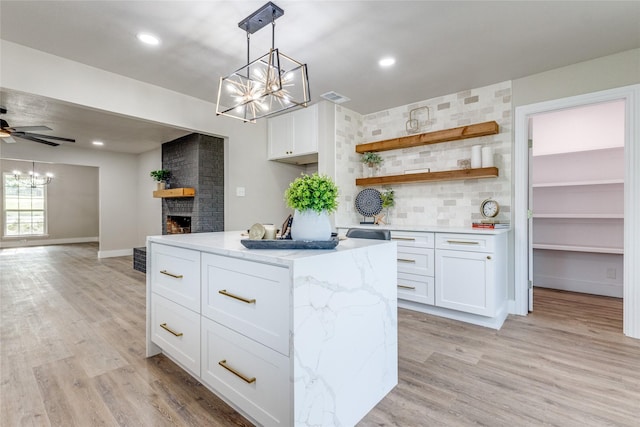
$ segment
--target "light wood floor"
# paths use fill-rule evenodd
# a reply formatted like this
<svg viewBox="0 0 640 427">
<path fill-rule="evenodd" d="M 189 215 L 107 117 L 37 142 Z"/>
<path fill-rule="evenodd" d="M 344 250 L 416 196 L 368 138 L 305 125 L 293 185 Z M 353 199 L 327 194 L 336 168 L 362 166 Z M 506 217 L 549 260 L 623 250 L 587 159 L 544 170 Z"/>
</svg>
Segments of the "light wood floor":
<svg viewBox="0 0 640 427">
<path fill-rule="evenodd" d="M 145 358 L 145 275 L 132 269 L 131 257 L 97 260 L 95 244 L 83 244 L 0 250 L 0 371 L 1 426 L 242 426 L 250 424 L 165 357 Z M 360 426 L 455 426 L 474 425 L 497 426 L 638 426 L 640 422 L 640 341 L 622 335 L 622 302 L 617 299 L 535 289 L 535 312 L 527 317 L 510 316 L 500 332 L 405 310 L 399 310 L 399 385 L 361 421 Z"/>
</svg>

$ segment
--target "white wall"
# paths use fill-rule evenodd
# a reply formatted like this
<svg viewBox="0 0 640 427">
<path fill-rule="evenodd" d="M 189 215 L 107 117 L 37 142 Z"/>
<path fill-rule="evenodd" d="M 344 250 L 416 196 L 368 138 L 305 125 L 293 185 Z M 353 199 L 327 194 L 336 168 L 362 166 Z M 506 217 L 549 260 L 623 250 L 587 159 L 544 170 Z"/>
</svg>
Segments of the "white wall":
<svg viewBox="0 0 640 427">
<path fill-rule="evenodd" d="M 246 228 L 256 222 L 281 222 L 289 212 L 283 201 L 283 193 L 288 185 L 301 171 L 300 167 L 267 161 L 266 123 L 263 119 L 256 124 L 246 124 L 230 118 L 215 116 L 215 104 L 58 57 L 2 40 L 0 44 L 2 59 L 0 66 L 0 87 L 30 93 L 100 110 L 107 111 L 225 138 L 225 156 L 227 160 L 225 167 L 225 228 L 229 230 Z M 150 158 L 124 157 L 119 168 L 108 162 L 108 170 L 100 172 L 101 212 L 101 252 L 106 251 L 103 255 L 123 253 L 140 244 L 139 238 L 150 230 L 138 230 L 139 224 L 157 219 L 144 217 L 155 213 L 148 206 L 137 217 L 138 197 L 147 190 L 139 188 L 139 179 L 145 174 L 137 168 L 154 163 Z M 134 216 L 133 225 L 122 235 L 114 235 L 114 227 L 107 223 L 119 208 Z M 41 148 L 24 151 L 27 144 L 13 144 L 18 146 L 11 157 L 42 160 L 52 151 Z M 104 152 L 87 150 L 82 156 L 87 165 L 105 163 L 100 159 Z M 236 187 L 245 187 L 246 197 L 236 197 Z"/>
<path fill-rule="evenodd" d="M 138 178 L 137 211 L 137 246 L 145 246 L 147 236 L 158 235 L 162 235 L 162 199 L 152 197 L 152 192 L 157 189 L 156 181 L 149 176 L 150 171 L 162 169 L 161 152 L 161 147 L 153 150 L 143 153 L 137 156 L 137 172 Z"/>
<path fill-rule="evenodd" d="M 47 227 L 45 236 L 2 237 L 0 247 L 10 247 L 77 242 L 98 241 L 99 229 L 98 168 L 65 164 L 35 163 L 35 170 L 42 175 L 49 172 L 54 174 L 54 180 L 46 187 L 47 195 Z M 24 175 L 32 169 L 32 162 L 0 159 L 0 175 L 19 169 Z M 3 203 L 2 190 L 0 184 L 0 209 Z M 0 229 L 2 229 L 2 219 L 0 219 Z"/>
</svg>

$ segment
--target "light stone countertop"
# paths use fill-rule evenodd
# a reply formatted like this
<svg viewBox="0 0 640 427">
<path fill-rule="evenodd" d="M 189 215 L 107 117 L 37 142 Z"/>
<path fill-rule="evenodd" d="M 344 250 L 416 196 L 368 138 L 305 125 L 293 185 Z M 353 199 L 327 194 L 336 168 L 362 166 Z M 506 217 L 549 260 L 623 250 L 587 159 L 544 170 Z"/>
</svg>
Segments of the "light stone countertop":
<svg viewBox="0 0 640 427">
<path fill-rule="evenodd" d="M 376 245 L 395 244 L 395 242 L 367 239 L 348 239 L 340 240 L 338 245 L 333 249 L 248 249 L 241 244 L 240 239 L 248 239 L 247 235 L 242 235 L 243 231 L 228 231 L 220 232 L 163 235 L 147 237 L 147 243 L 159 243 L 189 249 L 197 250 L 220 255 L 234 257 L 254 261 L 291 266 L 295 260 L 326 255 L 327 253 L 344 252 Z"/>
<path fill-rule="evenodd" d="M 473 234 L 496 235 L 506 233 L 510 231 L 510 228 L 502 229 L 483 229 L 468 227 L 450 227 L 417 225 L 376 225 L 352 223 L 354 224 L 342 225 L 337 225 L 336 229 L 361 228 L 388 229 L 392 231 L 425 232 L 465 234 Z"/>
</svg>

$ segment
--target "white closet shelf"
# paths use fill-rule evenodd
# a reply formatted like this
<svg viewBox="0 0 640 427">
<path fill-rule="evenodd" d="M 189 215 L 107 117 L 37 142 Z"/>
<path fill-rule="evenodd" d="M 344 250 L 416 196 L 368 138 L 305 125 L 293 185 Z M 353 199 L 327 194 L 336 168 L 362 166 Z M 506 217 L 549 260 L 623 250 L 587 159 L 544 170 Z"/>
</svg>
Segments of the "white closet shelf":
<svg viewBox="0 0 640 427">
<path fill-rule="evenodd" d="M 624 179 L 611 179 L 609 180 L 599 180 L 585 181 L 563 182 L 539 183 L 532 184 L 532 188 L 555 187 L 580 186 L 604 185 L 619 184 L 624 184 Z"/>
<path fill-rule="evenodd" d="M 572 219 L 623 219 L 625 214 L 611 213 L 555 213 L 551 214 L 539 213 L 538 214 L 534 213 L 533 218 L 541 218 Z"/>
<path fill-rule="evenodd" d="M 623 254 L 624 252 L 623 248 L 594 247 L 588 246 L 561 245 L 555 244 L 545 244 L 535 243 L 531 246 L 535 249 L 553 250 L 560 251 L 586 252 L 593 253 L 619 254 Z"/>
</svg>

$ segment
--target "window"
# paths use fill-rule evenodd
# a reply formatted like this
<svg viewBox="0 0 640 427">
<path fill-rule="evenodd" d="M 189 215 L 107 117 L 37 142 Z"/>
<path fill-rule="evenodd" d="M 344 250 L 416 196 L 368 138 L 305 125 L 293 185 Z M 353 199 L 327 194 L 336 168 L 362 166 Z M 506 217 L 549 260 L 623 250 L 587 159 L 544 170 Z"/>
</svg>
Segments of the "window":
<svg viewBox="0 0 640 427">
<path fill-rule="evenodd" d="M 7 173 L 3 175 L 4 193 L 4 236 L 8 237 L 17 236 L 25 236 L 44 235 L 46 232 L 46 186 L 39 186 L 33 187 L 24 185 L 20 185 L 12 174 Z"/>
</svg>

